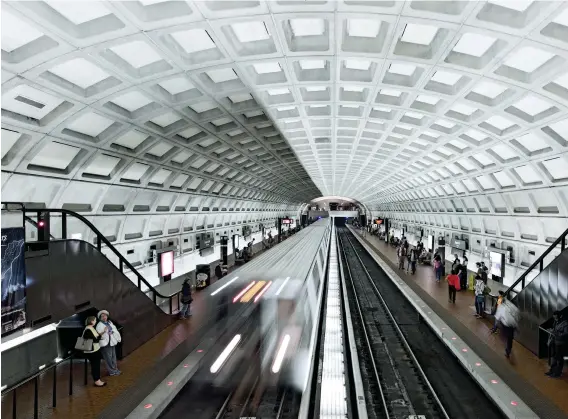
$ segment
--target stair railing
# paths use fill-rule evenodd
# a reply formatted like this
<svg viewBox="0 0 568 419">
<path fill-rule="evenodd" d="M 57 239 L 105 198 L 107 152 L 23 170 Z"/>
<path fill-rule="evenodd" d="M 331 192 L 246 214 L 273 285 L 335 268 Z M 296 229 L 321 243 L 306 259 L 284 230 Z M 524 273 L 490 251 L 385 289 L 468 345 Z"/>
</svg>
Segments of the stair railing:
<svg viewBox="0 0 568 419">
<path fill-rule="evenodd" d="M 22 207 L 24 223 L 30 218 L 26 216 L 26 213 L 36 213 L 39 219 L 41 213 L 61 214 L 61 239 L 67 240 L 67 220 L 68 216 L 75 218 L 83 223 L 95 234 L 96 242 L 95 242 L 97 250 L 102 253 L 102 249 L 103 243 L 118 259 L 119 264 L 118 268 L 123 274 L 126 267 L 136 276 L 136 282 L 134 282 L 140 290 L 146 294 L 150 291 L 152 301 L 168 314 L 174 314 L 174 310 L 178 310 L 181 306 L 180 301 L 180 294 L 181 290 L 169 295 L 164 295 L 158 292 L 138 271 L 86 217 L 73 211 L 65 209 L 26 209 L 24 204 L 13 202 L 2 202 L 2 206 L 14 205 L 18 205 Z M 167 311 L 160 303 L 164 301 L 168 301 Z M 146 286 L 147 290 L 142 290 L 142 283 Z M 39 227 L 36 222 L 35 227 Z M 158 303 L 158 298 L 162 300 Z"/>
<path fill-rule="evenodd" d="M 516 292 L 515 288 L 520 282 L 521 286 L 521 290 L 525 288 L 526 284 L 526 279 L 530 272 L 534 270 L 538 265 L 539 273 L 543 271 L 544 267 L 544 260 L 552 251 L 554 249 L 560 244 L 561 252 L 563 252 L 566 248 L 568 232 L 568 228 L 545 250 L 529 268 L 504 292 L 507 297 L 512 292 L 517 294 L 521 291 Z"/>
</svg>

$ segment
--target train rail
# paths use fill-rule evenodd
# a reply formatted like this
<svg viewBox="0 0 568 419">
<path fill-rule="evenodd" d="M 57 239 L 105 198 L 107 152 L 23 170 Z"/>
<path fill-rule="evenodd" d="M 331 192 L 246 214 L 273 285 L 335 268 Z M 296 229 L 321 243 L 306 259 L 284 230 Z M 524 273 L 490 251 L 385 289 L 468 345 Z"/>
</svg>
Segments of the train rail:
<svg viewBox="0 0 568 419">
<path fill-rule="evenodd" d="M 347 287 L 347 297 L 351 307 L 351 315 L 355 333 L 356 344 L 360 349 L 359 358 L 361 373 L 365 389 L 368 417 L 375 419 L 395 419 L 412 417 L 473 419 L 479 417 L 500 419 L 504 416 L 469 375 L 428 326 L 420 320 L 415 310 L 358 242 L 351 239 L 351 233 L 346 229 L 338 229 L 339 241 L 344 262 L 344 275 Z"/>
<path fill-rule="evenodd" d="M 406 418 L 413 415 L 423 415 L 429 418 L 449 418 L 442 404 L 428 380 L 371 276 L 346 234 L 340 232 L 340 241 L 345 263 L 346 276 L 350 286 L 349 299 L 353 308 L 357 333 L 358 346 L 365 349 L 365 354 L 360 361 L 364 369 L 370 393 L 368 411 L 370 415 L 385 419 L 398 418 Z"/>
</svg>

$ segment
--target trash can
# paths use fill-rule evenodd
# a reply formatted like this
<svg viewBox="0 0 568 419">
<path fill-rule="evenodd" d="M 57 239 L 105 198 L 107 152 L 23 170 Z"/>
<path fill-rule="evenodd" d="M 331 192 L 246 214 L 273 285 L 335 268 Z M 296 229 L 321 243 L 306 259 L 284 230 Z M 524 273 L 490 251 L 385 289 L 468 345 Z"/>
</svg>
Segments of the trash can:
<svg viewBox="0 0 568 419">
<path fill-rule="evenodd" d="M 210 285 L 211 279 L 211 269 L 209 264 L 201 264 L 196 266 L 196 289 L 203 289 Z"/>
</svg>

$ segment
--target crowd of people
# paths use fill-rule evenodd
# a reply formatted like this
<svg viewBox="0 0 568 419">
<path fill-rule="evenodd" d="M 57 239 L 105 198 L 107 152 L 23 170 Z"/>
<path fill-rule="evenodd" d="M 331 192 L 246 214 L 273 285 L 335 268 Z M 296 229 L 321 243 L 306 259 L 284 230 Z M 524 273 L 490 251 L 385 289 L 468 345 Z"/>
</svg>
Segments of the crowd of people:
<svg viewBox="0 0 568 419">
<path fill-rule="evenodd" d="M 391 236 L 388 243 L 396 247 L 398 265 L 398 269 L 415 275 L 417 263 L 431 263 L 435 274 L 437 284 L 445 276 L 448 287 L 448 302 L 456 304 L 456 294 L 460 291 L 473 290 L 474 296 L 475 316 L 479 319 L 486 318 L 486 296 L 490 294 L 491 290 L 488 285 L 488 268 L 484 262 L 476 262 L 476 270 L 471 276 L 472 280 L 468 281 L 468 260 L 465 254 L 461 260 L 458 255 L 455 255 L 448 276 L 445 272 L 445 262 L 442 256 L 436 251 L 432 257 L 421 241 L 415 246 L 410 245 L 406 237 L 398 238 Z M 514 303 L 509 300 L 504 291 L 499 291 L 496 302 L 491 311 L 493 322 L 490 332 L 496 334 L 500 330 L 505 341 L 505 356 L 509 358 L 512 351 L 514 337 L 520 321 L 520 312 Z M 561 376 L 564 364 L 564 357 L 568 355 L 568 319 L 564 318 L 560 312 L 554 312 L 554 326 L 549 330 L 550 336 L 548 341 L 550 357 L 550 370 L 545 374 L 550 377 L 556 378 Z"/>
</svg>

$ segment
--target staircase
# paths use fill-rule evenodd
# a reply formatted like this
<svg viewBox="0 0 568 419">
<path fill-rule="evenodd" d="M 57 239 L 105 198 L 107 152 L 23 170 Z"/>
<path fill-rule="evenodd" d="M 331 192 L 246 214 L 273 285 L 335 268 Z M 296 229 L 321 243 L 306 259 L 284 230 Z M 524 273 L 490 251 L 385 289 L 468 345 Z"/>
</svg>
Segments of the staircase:
<svg viewBox="0 0 568 419">
<path fill-rule="evenodd" d="M 522 320 L 519 326 L 519 334 L 515 339 L 540 357 L 546 356 L 546 344 L 541 344 L 548 339 L 548 335 L 542 326 L 549 321 L 554 311 L 562 311 L 568 307 L 568 253 L 567 244 L 568 228 L 558 238 L 507 290 L 506 294 L 520 309 L 522 316 Z M 551 263 L 544 267 L 544 260 L 558 245 L 560 249 L 560 253 Z M 532 281 L 528 282 L 527 277 L 537 269 L 539 269 L 539 273 Z"/>
</svg>

